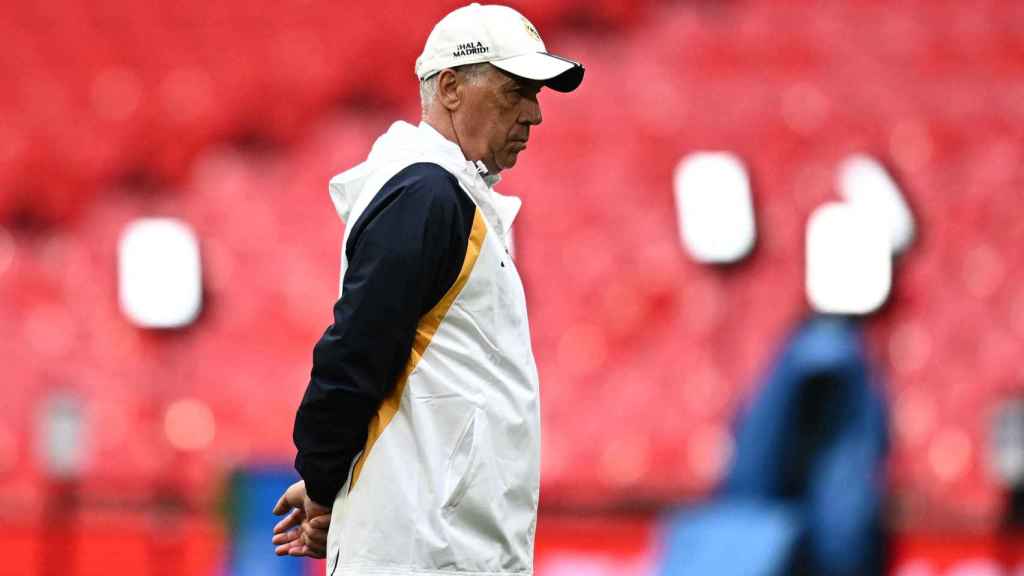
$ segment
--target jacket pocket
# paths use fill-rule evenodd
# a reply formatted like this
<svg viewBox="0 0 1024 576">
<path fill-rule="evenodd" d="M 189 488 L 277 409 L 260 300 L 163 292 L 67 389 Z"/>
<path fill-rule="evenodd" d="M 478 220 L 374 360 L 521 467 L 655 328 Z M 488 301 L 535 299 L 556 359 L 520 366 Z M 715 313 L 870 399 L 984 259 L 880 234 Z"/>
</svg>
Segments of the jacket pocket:
<svg viewBox="0 0 1024 576">
<path fill-rule="evenodd" d="M 448 462 L 445 478 L 445 492 L 446 496 L 443 509 L 447 513 L 454 511 L 459 505 L 472 483 L 477 456 L 478 444 L 476 436 L 479 425 L 478 418 L 478 409 L 474 408 L 458 438 Z"/>
</svg>

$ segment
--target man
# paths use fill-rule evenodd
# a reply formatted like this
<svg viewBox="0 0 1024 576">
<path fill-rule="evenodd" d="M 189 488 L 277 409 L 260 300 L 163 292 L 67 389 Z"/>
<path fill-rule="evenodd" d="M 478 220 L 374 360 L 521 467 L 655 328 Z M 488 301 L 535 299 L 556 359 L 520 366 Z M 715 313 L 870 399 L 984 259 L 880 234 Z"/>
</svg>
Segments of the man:
<svg viewBox="0 0 1024 576">
<path fill-rule="evenodd" d="M 581 83 L 584 71 L 579 63 L 548 54 L 536 29 L 519 13 L 507 7 L 473 4 L 450 13 L 434 27 L 416 64 L 424 117 L 418 127 L 398 121 L 374 144 L 367 161 L 330 180 L 331 198 L 346 227 L 342 260 L 342 295 L 334 308 L 334 322 L 315 346 L 312 376 L 295 420 L 296 467 L 303 479 L 283 495 L 274 513 L 292 512 L 274 530 L 278 554 L 326 556 L 328 574 L 431 574 L 468 572 L 480 575 L 531 574 L 538 493 L 540 448 L 538 388 L 521 281 L 508 249 L 509 232 L 521 202 L 493 191 L 501 171 L 513 167 L 529 141 L 530 129 L 543 121 L 537 95 L 543 87 L 569 93 Z"/>
</svg>

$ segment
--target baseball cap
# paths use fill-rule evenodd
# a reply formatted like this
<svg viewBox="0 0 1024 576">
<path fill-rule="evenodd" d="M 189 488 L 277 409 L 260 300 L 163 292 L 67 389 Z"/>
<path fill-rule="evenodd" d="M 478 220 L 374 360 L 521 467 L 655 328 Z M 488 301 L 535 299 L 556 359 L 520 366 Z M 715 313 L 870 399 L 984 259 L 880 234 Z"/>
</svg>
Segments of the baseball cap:
<svg viewBox="0 0 1024 576">
<path fill-rule="evenodd" d="M 470 64 L 487 62 L 508 73 L 527 79 L 543 81 L 545 86 L 560 92 L 571 92 L 579 86 L 584 76 L 584 68 L 580 63 L 548 52 L 537 30 L 522 14 L 506 6 L 474 3 L 453 11 L 439 21 L 428 36 L 423 52 L 416 60 L 415 73 L 421 81 L 445 69 Z"/>
</svg>

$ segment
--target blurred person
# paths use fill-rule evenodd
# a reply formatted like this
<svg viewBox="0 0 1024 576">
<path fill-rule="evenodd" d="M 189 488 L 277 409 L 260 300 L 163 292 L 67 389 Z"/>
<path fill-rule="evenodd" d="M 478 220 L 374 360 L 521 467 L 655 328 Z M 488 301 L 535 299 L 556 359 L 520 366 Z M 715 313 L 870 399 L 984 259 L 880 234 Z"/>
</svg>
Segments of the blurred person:
<svg viewBox="0 0 1024 576">
<path fill-rule="evenodd" d="M 996 477 L 1004 490 L 1005 501 L 1001 523 L 1002 531 L 1009 533 L 1024 531 L 1024 394 L 1017 393 L 1012 396 L 1003 399 L 994 416 L 990 450 L 990 462 Z"/>
<path fill-rule="evenodd" d="M 508 233 L 522 202 L 494 191 L 501 171 L 512 168 L 527 145 L 531 128 L 543 121 L 537 94 L 544 88 L 570 93 L 583 81 L 582 65 L 548 53 L 535 27 L 519 13 L 504 6 L 472 4 L 449 13 L 434 27 L 416 64 L 424 116 L 418 126 L 398 121 L 375 142 L 366 161 L 330 180 L 331 199 L 346 228 L 342 253 L 342 295 L 334 307 L 334 321 L 315 346 L 311 378 L 295 419 L 296 468 L 303 479 L 289 488 L 274 509 L 275 514 L 290 513 L 273 531 L 278 554 L 327 558 L 328 574 L 531 573 L 539 487 L 540 429 L 537 378 L 521 281 L 508 249 Z"/>
<path fill-rule="evenodd" d="M 793 511 L 800 534 L 790 573 L 837 576 L 882 576 L 885 564 L 883 513 L 885 497 L 885 471 L 889 448 L 888 412 L 881 372 L 870 359 L 861 321 L 853 317 L 817 314 L 802 323 L 790 337 L 783 350 L 739 420 L 733 461 L 719 494 L 723 498 L 776 503 Z"/>
<path fill-rule="evenodd" d="M 882 576 L 886 558 L 883 520 L 885 463 L 889 450 L 888 411 L 878 371 L 870 360 L 858 319 L 832 315 L 813 315 L 791 334 L 738 421 L 731 465 L 711 504 L 697 511 L 684 511 L 673 520 L 666 541 L 666 558 L 662 574 L 849 576 Z M 733 554 L 738 548 L 746 551 L 743 555 Z"/>
</svg>

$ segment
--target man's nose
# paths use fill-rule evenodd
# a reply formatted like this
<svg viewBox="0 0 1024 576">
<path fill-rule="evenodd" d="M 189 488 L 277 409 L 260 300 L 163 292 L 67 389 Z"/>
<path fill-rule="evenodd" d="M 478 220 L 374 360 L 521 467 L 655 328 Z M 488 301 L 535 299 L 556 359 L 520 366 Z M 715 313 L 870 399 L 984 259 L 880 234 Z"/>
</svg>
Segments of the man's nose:
<svg viewBox="0 0 1024 576">
<path fill-rule="evenodd" d="M 524 99 L 525 104 L 522 112 L 520 116 L 520 121 L 525 124 L 532 125 L 539 125 L 543 120 L 540 105 L 538 100 L 534 98 L 535 99 Z"/>
</svg>

